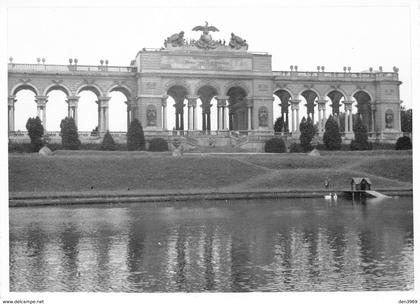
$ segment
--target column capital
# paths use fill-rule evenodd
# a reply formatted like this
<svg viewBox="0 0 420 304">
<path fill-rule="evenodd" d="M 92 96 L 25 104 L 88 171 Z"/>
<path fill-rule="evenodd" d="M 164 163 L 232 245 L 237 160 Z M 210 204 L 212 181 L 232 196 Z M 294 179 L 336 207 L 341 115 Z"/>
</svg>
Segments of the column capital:
<svg viewBox="0 0 420 304">
<path fill-rule="evenodd" d="M 371 104 L 371 111 L 376 111 L 376 109 L 377 109 L 375 104 Z"/>
<path fill-rule="evenodd" d="M 323 99 L 318 99 L 317 102 L 318 105 L 325 105 L 328 101 L 329 100 Z"/>
<path fill-rule="evenodd" d="M 35 95 L 35 100 L 39 107 L 40 106 L 45 106 L 45 104 L 46 104 L 48 100 L 48 96 L 38 95 L 36 97 Z"/>
<path fill-rule="evenodd" d="M 217 106 L 220 107 L 225 107 L 227 103 L 227 100 L 225 99 L 221 99 L 217 98 Z"/>
<path fill-rule="evenodd" d="M 253 102 L 254 104 L 253 99 L 247 99 L 245 100 L 246 104 L 246 107 L 251 108 L 253 107 Z"/>
<path fill-rule="evenodd" d="M 8 98 L 8 105 L 10 106 L 14 106 L 14 104 L 17 100 L 15 96 L 11 95 L 9 95 Z"/>
<path fill-rule="evenodd" d="M 188 101 L 192 100 L 196 100 L 200 97 L 194 95 L 190 95 L 185 97 L 187 98 L 185 99 L 188 99 Z"/>
<path fill-rule="evenodd" d="M 67 100 L 66 100 L 69 106 L 77 106 L 79 100 L 79 96 L 67 96 Z"/>
<path fill-rule="evenodd" d="M 197 100 L 193 98 L 188 98 L 188 107 L 196 107 L 197 103 Z"/>
<path fill-rule="evenodd" d="M 350 106 L 354 103 L 353 102 L 352 100 L 343 100 L 343 102 L 342 103 L 346 106 Z"/>
<path fill-rule="evenodd" d="M 110 97 L 98 97 L 97 103 L 99 106 L 99 107 L 103 108 L 108 107 L 108 103 L 110 99 Z"/>
<path fill-rule="evenodd" d="M 162 98 L 161 103 L 162 106 L 165 107 L 167 106 L 167 99 L 166 98 Z"/>
<path fill-rule="evenodd" d="M 293 106 L 293 104 L 297 105 L 302 101 L 299 99 L 290 99 L 290 102 Z"/>
<path fill-rule="evenodd" d="M 229 96 L 223 95 L 218 95 L 220 96 L 216 96 L 214 97 L 218 100 L 222 100 L 226 101 L 229 100 Z"/>
</svg>

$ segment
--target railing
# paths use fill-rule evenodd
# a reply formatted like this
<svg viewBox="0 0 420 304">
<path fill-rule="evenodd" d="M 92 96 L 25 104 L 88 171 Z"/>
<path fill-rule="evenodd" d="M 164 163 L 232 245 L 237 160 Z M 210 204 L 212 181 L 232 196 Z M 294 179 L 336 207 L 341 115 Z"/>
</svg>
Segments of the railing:
<svg viewBox="0 0 420 304">
<path fill-rule="evenodd" d="M 273 71 L 273 76 L 278 78 L 291 79 L 336 79 L 359 80 L 398 80 L 398 73 L 392 72 L 377 72 L 367 73 L 363 72 L 355 73 L 333 72 L 326 72 L 304 71 Z"/>
<path fill-rule="evenodd" d="M 42 72 L 108 72 L 127 73 L 131 73 L 136 72 L 136 67 L 130 66 L 113 66 L 101 65 L 97 66 L 83 65 L 63 65 L 41 64 L 32 64 L 8 63 L 8 71 L 19 71 Z"/>
</svg>

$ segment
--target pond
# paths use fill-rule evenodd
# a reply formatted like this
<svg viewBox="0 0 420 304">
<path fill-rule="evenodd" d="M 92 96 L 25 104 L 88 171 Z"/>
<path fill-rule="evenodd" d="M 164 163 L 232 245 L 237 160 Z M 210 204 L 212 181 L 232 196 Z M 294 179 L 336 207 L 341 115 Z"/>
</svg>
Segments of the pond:
<svg viewBox="0 0 420 304">
<path fill-rule="evenodd" d="M 314 291 L 410 290 L 414 288 L 412 197 L 387 199 L 382 201 L 368 201 L 364 204 L 339 199 L 336 203 L 320 199 L 297 199 L 160 203 L 83 206 L 10 208 L 10 291 L 81 291 L 122 292 L 181 292 Z"/>
</svg>

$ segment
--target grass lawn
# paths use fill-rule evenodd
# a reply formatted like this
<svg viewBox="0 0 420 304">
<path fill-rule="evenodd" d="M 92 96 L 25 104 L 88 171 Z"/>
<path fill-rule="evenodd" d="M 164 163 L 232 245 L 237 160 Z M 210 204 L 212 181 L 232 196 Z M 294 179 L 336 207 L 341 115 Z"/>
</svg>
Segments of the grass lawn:
<svg viewBox="0 0 420 304">
<path fill-rule="evenodd" d="M 58 151 L 54 156 L 44 157 L 37 154 L 9 154 L 9 191 L 13 193 L 31 192 L 116 191 L 177 191 L 216 190 L 231 191 L 252 190 L 323 189 L 324 178 L 331 176 L 331 186 L 335 189 L 349 189 L 351 176 L 366 176 L 371 179 L 374 189 L 387 188 L 412 188 L 412 151 L 401 151 L 321 152 L 321 157 L 311 157 L 304 154 L 212 155 L 195 154 L 173 157 L 168 153 L 77 151 Z"/>
</svg>

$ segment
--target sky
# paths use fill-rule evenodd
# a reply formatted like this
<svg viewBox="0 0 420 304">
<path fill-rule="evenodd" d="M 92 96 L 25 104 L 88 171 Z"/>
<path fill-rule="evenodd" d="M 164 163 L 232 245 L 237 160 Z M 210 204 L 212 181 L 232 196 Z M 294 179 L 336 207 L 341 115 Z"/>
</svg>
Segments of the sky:
<svg viewBox="0 0 420 304">
<path fill-rule="evenodd" d="M 251 52 L 267 52 L 272 55 L 272 70 L 289 70 L 290 65 L 297 65 L 300 71 L 316 71 L 316 66 L 323 65 L 327 71 L 342 71 L 344 66 L 350 66 L 356 72 L 383 66 L 384 71 L 392 71 L 394 65 L 400 69 L 400 79 L 403 83 L 400 88 L 401 99 L 407 108 L 411 108 L 412 101 L 411 86 L 412 60 L 409 7 L 392 5 L 380 6 L 339 6 L 323 5 L 298 6 L 280 4 L 271 1 L 264 4 L 248 1 L 241 5 L 216 1 L 211 4 L 167 5 L 149 5 L 129 7 L 9 7 L 7 11 L 7 58 L 12 57 L 15 63 L 36 63 L 36 58 L 45 58 L 48 64 L 68 64 L 68 58 L 78 58 L 80 65 L 97 65 L 101 59 L 108 59 L 110 65 L 128 65 L 141 48 L 161 48 L 165 38 L 176 32 L 183 30 L 187 38 L 198 38 L 199 33 L 191 31 L 194 26 L 203 24 L 207 21 L 221 31 L 212 34 L 213 39 L 229 39 L 231 31 L 247 40 Z M 47 127 L 48 131 L 59 130 L 59 122 L 67 113 L 65 97 L 61 92 L 53 92 L 47 105 Z M 79 104 L 79 130 L 90 131 L 97 125 L 91 117 L 97 110 L 94 95 L 87 92 L 82 94 Z M 110 102 L 110 131 L 126 131 L 126 111 L 123 94 L 114 93 Z M 16 104 L 16 129 L 24 130 L 27 117 L 36 115 L 36 106 L 30 93 L 22 91 Z M 172 107 L 168 107 L 168 128 L 172 128 Z M 274 118 L 279 115 L 279 107 L 275 107 Z M 211 125 L 216 126 L 215 120 Z"/>
</svg>

